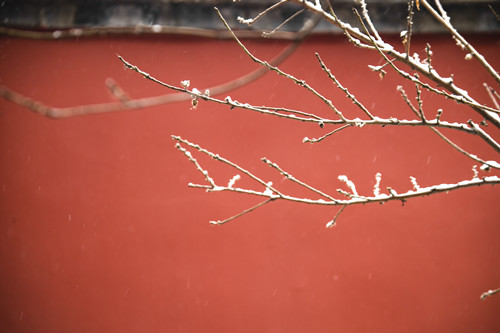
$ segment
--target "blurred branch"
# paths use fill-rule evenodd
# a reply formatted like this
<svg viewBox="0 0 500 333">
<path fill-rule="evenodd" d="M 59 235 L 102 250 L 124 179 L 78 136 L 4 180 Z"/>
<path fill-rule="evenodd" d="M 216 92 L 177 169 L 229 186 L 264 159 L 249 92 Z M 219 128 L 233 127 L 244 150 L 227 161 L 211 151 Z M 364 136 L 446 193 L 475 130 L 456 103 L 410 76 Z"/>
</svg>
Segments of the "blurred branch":
<svg viewBox="0 0 500 333">
<path fill-rule="evenodd" d="M 495 16 L 496 20 L 500 22 L 500 17 L 496 12 L 491 5 L 488 5 L 488 6 L 490 10 L 493 14 Z"/>
<path fill-rule="evenodd" d="M 132 36 L 153 35 L 151 36 L 174 35 L 196 37 L 218 39 L 232 39 L 232 35 L 226 30 L 205 29 L 199 28 L 166 26 L 154 25 L 150 26 L 146 25 L 138 25 L 131 27 L 85 27 L 79 28 L 61 29 L 50 31 L 42 31 L 22 29 L 0 26 L 0 35 L 19 38 L 46 40 L 52 40 L 87 37 L 118 36 L 124 35 L 128 36 Z M 287 40 L 293 41 L 297 39 L 297 33 L 288 31 L 278 31 L 268 37 L 272 39 Z M 262 38 L 262 32 L 255 30 L 239 30 L 237 34 L 239 38 Z"/>
<path fill-rule="evenodd" d="M 480 299 L 483 300 L 484 300 L 489 297 L 494 295 L 495 294 L 500 293 L 500 288 L 493 290 L 489 290 L 485 292 L 482 295 L 481 293 Z"/>
<path fill-rule="evenodd" d="M 185 93 L 167 94 L 158 96 L 135 99 L 128 98 L 119 102 L 81 105 L 63 108 L 48 106 L 12 90 L 4 86 L 0 86 L 0 96 L 10 101 L 26 108 L 38 114 L 52 118 L 63 118 L 128 110 L 139 109 L 183 101 L 188 101 L 192 99 L 190 95 Z M 306 22 L 305 26 L 298 32 L 293 34 L 293 42 L 279 53 L 278 55 L 269 62 L 273 66 L 277 66 L 287 59 L 299 46 L 319 22 L 320 17 L 316 15 Z M 204 89 L 209 91 L 212 96 L 215 96 L 226 93 L 246 85 L 262 77 L 268 72 L 267 68 L 261 67 L 243 76 L 231 81 Z M 107 86 L 116 85 L 112 79 L 108 79 Z M 120 88 L 121 96 L 125 96 L 127 94 Z M 229 34 L 232 38 L 234 34 Z"/>
</svg>

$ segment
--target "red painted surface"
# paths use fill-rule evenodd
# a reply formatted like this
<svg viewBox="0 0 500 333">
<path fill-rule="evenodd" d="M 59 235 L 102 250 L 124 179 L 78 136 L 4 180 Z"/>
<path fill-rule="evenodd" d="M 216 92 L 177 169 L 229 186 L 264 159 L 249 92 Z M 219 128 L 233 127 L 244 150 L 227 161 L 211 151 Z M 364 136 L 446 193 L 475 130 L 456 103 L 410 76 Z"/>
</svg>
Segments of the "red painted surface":
<svg viewBox="0 0 500 333">
<path fill-rule="evenodd" d="M 305 196 L 307 192 L 288 183 L 259 161 L 264 155 L 303 180 L 325 190 L 341 187 L 336 177 L 343 173 L 356 182 L 359 193 L 371 193 L 376 172 L 382 172 L 382 187 L 390 186 L 401 192 L 411 188 L 408 176 L 415 176 L 422 186 L 472 178 L 472 164 L 426 129 L 368 128 L 347 129 L 319 145 L 301 144 L 303 136 L 319 137 L 329 129 L 226 108 L 201 102 L 197 110 L 191 110 L 189 101 L 142 110 L 58 120 L 44 118 L 0 99 L 0 327 L 3 332 L 488 332 L 500 331 L 500 295 L 481 302 L 478 296 L 487 289 L 500 287 L 500 212 L 498 187 L 483 187 L 411 200 L 404 207 L 399 203 L 346 208 L 334 230 L 324 227 L 338 209 L 275 202 L 222 227 L 209 226 L 209 220 L 226 218 L 258 202 L 253 198 L 226 193 L 208 193 L 186 187 L 188 181 L 203 181 L 190 162 L 174 148 L 173 133 L 198 143 L 273 181 L 278 188 Z M 55 41 L 36 41 L 2 38 L 0 42 L 0 83 L 50 105 L 65 106 L 112 101 L 103 83 L 111 76 L 133 97 L 155 96 L 166 91 L 128 70 L 115 58 L 117 53 L 164 81 L 176 84 L 187 78 L 200 89 L 242 76 L 256 67 L 232 41 L 168 38 L 113 38 Z M 352 48 L 338 37 L 309 39 L 282 67 L 318 87 L 351 115 L 362 116 L 328 80 L 314 58 L 317 50 L 343 84 L 378 114 L 412 118 L 395 88 L 400 82 L 392 71 L 381 81 L 365 64 L 380 64 L 379 56 Z M 237 101 L 302 108 L 329 115 L 323 104 L 284 79 L 272 74 L 230 94 Z M 487 78 L 476 63 L 463 60 L 464 56 L 446 37 L 429 37 L 412 40 L 412 48 L 423 55 L 424 40 L 430 38 L 435 56 L 434 65 L 445 73 L 458 70 L 455 80 L 469 89 L 480 100 L 488 100 L 480 85 Z M 498 36 L 473 39 L 479 49 L 500 68 Z M 498 156 L 476 138 L 450 133 L 459 143 L 487 159 Z M 275 41 L 248 41 L 249 48 L 267 60 L 287 44 Z M 223 184 L 236 173 L 203 158 L 199 158 Z M 469 119 L 468 110 L 445 103 L 443 119 Z M 441 106 L 438 99 L 424 92 L 424 107 L 430 116 Z M 414 87 L 404 87 L 414 97 Z"/>
</svg>

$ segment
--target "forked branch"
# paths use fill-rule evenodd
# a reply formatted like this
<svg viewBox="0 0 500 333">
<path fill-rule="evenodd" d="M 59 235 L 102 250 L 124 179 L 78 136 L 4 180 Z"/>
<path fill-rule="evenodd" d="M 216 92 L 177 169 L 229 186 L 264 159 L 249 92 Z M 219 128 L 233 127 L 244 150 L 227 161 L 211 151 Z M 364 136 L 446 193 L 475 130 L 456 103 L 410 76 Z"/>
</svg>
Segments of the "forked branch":
<svg viewBox="0 0 500 333">
<path fill-rule="evenodd" d="M 360 195 L 356 190 L 354 183 L 345 174 L 338 177 L 340 181 L 345 183 L 349 190 L 336 189 L 338 193 L 344 195 L 348 199 L 337 198 L 304 182 L 299 180 L 291 174 L 266 158 L 262 158 L 262 161 L 276 170 L 287 179 L 303 187 L 320 196 L 320 198 L 312 197 L 299 197 L 287 194 L 274 187 L 271 181 L 266 181 L 239 165 L 225 158 L 179 136 L 171 136 L 176 142 L 176 147 L 191 161 L 206 180 L 208 184 L 197 184 L 189 183 L 189 187 L 202 188 L 209 192 L 230 191 L 260 197 L 264 197 L 268 199 L 228 219 L 210 223 L 217 224 L 223 224 L 252 211 L 274 200 L 280 200 L 308 204 L 326 206 L 339 206 L 362 205 L 372 203 L 381 203 L 391 201 L 398 201 L 405 202 L 412 198 L 452 191 L 474 186 L 491 185 L 500 184 L 500 177 L 492 176 L 479 178 L 476 172 L 471 180 L 465 180 L 452 184 L 441 184 L 424 187 L 418 185 L 415 177 L 410 177 L 413 188 L 403 193 L 397 193 L 394 189 L 387 187 L 387 193 L 382 193 L 378 185 L 370 195 Z M 198 161 L 188 149 L 194 149 L 225 165 L 229 166 L 238 172 L 246 175 L 260 186 L 262 190 L 258 190 L 236 187 L 232 178 L 226 186 L 213 179 L 208 171 L 202 167 Z M 380 184 L 381 174 L 377 174 L 378 184 Z M 330 221 L 327 226 L 332 226 Z"/>
</svg>

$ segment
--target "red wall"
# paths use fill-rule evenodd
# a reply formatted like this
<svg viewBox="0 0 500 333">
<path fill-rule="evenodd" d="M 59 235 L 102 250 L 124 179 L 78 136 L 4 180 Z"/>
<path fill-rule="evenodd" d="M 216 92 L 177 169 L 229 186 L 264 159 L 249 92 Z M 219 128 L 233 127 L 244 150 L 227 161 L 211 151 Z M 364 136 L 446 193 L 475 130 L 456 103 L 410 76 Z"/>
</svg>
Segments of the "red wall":
<svg viewBox="0 0 500 333">
<path fill-rule="evenodd" d="M 411 189 L 408 176 L 415 176 L 422 186 L 472 178 L 472 163 L 425 128 L 350 128 L 317 145 L 301 143 L 303 136 L 320 137 L 330 129 L 202 103 L 193 111 L 187 101 L 148 109 L 57 120 L 45 118 L 0 99 L 0 328 L 5 332 L 491 332 L 500 330 L 500 295 L 480 302 L 480 293 L 500 286 L 500 224 L 499 187 L 479 187 L 412 200 L 403 206 L 398 202 L 346 208 L 334 229 L 324 229 L 338 209 L 275 202 L 221 227 L 210 226 L 208 220 L 228 218 L 260 200 L 230 193 L 209 193 L 187 187 L 187 183 L 204 181 L 190 162 L 174 148 L 171 133 L 199 143 L 272 181 L 279 188 L 303 196 L 310 194 L 288 183 L 259 160 L 265 156 L 303 180 L 335 195 L 340 173 L 355 181 L 359 192 L 370 194 L 378 171 L 382 173 L 382 187 L 390 186 L 401 192 Z M 178 38 L 112 38 L 51 41 L 0 38 L 0 84 L 50 105 L 65 106 L 112 101 L 103 81 L 111 76 L 133 97 L 155 96 L 167 91 L 125 69 L 116 57 L 116 53 L 163 80 L 175 84 L 188 78 L 199 90 L 231 80 L 257 68 L 232 41 Z M 400 79 L 391 71 L 382 82 L 366 65 L 380 63 L 378 55 L 350 47 L 341 37 L 309 39 L 282 67 L 317 86 L 351 117 L 362 116 L 328 80 L 319 67 L 313 53 L 317 50 L 339 79 L 376 114 L 413 118 L 395 88 Z M 235 99 L 244 102 L 299 108 L 331 116 L 322 103 L 289 82 L 273 74 L 229 94 Z M 488 101 L 481 84 L 487 78 L 476 63 L 464 61 L 464 56 L 447 37 L 429 37 L 412 40 L 412 48 L 423 56 L 424 41 L 430 38 L 435 56 L 434 65 L 445 73 L 456 71 L 455 80 L 480 100 Z M 459 143 L 488 160 L 499 156 L 476 138 L 447 132 Z M 499 68 L 499 35 L 474 39 L 476 46 Z M 267 60 L 288 44 L 276 41 L 247 41 L 249 48 Z M 465 120 L 472 117 L 465 108 L 444 104 L 443 120 Z M 236 172 L 200 158 L 224 185 Z M 430 118 L 442 105 L 439 99 L 424 92 L 424 108 Z M 414 97 L 414 86 L 405 88 Z"/>
</svg>

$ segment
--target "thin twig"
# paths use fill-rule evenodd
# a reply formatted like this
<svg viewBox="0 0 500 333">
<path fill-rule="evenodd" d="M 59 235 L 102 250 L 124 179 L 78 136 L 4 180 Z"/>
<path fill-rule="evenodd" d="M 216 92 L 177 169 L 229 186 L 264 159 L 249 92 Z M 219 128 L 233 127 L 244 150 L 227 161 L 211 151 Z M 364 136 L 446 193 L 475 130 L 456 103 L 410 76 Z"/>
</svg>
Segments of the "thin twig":
<svg viewBox="0 0 500 333">
<path fill-rule="evenodd" d="M 331 11 L 330 14 L 331 19 L 330 20 L 334 25 L 338 27 L 342 30 L 344 34 L 353 45 L 360 48 L 373 49 L 375 48 L 373 46 L 366 43 L 361 42 L 361 40 L 357 38 L 357 34 L 354 38 L 351 32 L 359 32 L 355 30 L 353 31 L 352 27 L 344 22 L 338 18 L 335 12 L 331 6 L 330 4 Z M 307 9 L 311 10 L 310 8 Z"/>
<path fill-rule="evenodd" d="M 335 226 L 337 219 L 339 216 L 343 211 L 346 207 L 347 206 L 342 206 L 333 219 L 326 224 L 326 228 L 330 228 L 334 226 Z"/>
<path fill-rule="evenodd" d="M 409 120 L 393 118 L 393 117 L 387 119 L 376 117 L 370 120 L 363 120 L 358 118 L 352 119 L 333 119 L 323 118 L 316 115 L 301 111 L 283 108 L 276 108 L 261 106 L 257 107 L 246 103 L 242 103 L 233 100 L 229 97 L 223 100 L 206 95 L 197 90 L 188 90 L 184 87 L 176 86 L 163 82 L 137 67 L 133 65 L 120 56 L 118 56 L 126 67 L 140 74 L 147 79 L 160 85 L 182 93 L 188 97 L 184 100 L 199 99 L 209 101 L 230 106 L 232 108 L 239 108 L 252 111 L 284 118 L 297 121 L 317 123 L 321 126 L 329 124 L 336 125 L 343 124 L 360 127 L 368 125 L 383 126 L 433 126 L 453 129 L 466 132 L 472 134 L 477 134 L 476 130 L 469 127 L 465 124 L 461 124 L 432 120 L 425 123 L 417 120 Z M 55 111 L 49 107 L 13 92 L 7 91 L 8 98 L 14 100 L 18 103 L 29 108 L 34 108 L 40 113 L 55 117 L 51 112 Z M 80 114 L 85 114 L 86 107 L 92 109 L 92 106 L 87 106 L 82 109 Z M 290 112 L 290 114 L 280 113 L 276 111 Z M 128 101 L 127 105 L 134 102 Z M 97 108 L 92 110 L 97 112 Z M 171 94 L 176 96 L 179 94 Z"/>
<path fill-rule="evenodd" d="M 474 154 L 468 152 L 459 146 L 443 134 L 437 129 L 429 125 L 429 128 L 452 147 L 469 158 L 475 161 L 492 168 L 496 169 L 500 169 L 500 164 L 495 161 L 486 161 L 478 157 Z M 420 105 L 418 111 L 411 103 L 403 88 L 400 86 L 398 86 L 398 90 L 399 90 L 404 100 L 413 112 L 424 120 L 423 112 Z M 439 122 L 439 117 L 441 116 L 442 110 L 440 109 L 436 118 L 437 122 Z"/>
<path fill-rule="evenodd" d="M 388 62 L 393 69 L 397 71 L 401 75 L 411 81 L 424 87 L 429 86 L 418 79 L 418 77 L 412 76 L 402 71 L 390 61 L 382 50 L 378 47 L 373 39 L 364 23 L 356 9 L 353 9 L 354 13 L 358 16 L 358 18 L 373 44 L 382 56 L 386 62 Z M 500 153 L 500 145 L 496 141 L 483 131 L 479 128 L 476 132 L 482 139 Z M 487 113 L 491 118 L 492 114 Z M 436 89 L 431 87 L 434 91 Z M 494 116 L 499 117 L 495 114 Z"/>
<path fill-rule="evenodd" d="M 283 176 L 291 181 L 300 185 L 332 201 L 337 201 L 333 197 L 307 184 L 299 180 L 289 173 L 285 171 L 277 164 L 272 162 L 268 159 L 264 157 L 262 161 L 271 167 L 279 171 Z"/>
<path fill-rule="evenodd" d="M 237 18 L 238 22 L 249 25 L 249 26 L 256 22 L 257 21 L 266 14 L 276 8 L 277 8 L 288 1 L 286 0 L 282 0 L 272 5 L 261 12 L 254 18 L 252 19 L 247 19 L 240 17 Z"/>
<path fill-rule="evenodd" d="M 407 65 L 414 70 L 420 73 L 448 91 L 442 91 L 434 88 L 428 84 L 416 79 L 399 69 L 396 69 L 394 64 L 388 60 L 395 70 L 406 79 L 414 82 L 418 82 L 420 85 L 428 90 L 460 103 L 466 104 L 483 116 L 492 124 L 496 127 L 500 129 L 500 117 L 494 113 L 498 113 L 499 111 L 477 102 L 464 90 L 454 84 L 452 79 L 440 76 L 435 70 L 430 70 L 428 66 L 410 57 L 407 60 L 406 53 L 398 52 L 393 46 L 382 41 L 374 40 L 366 28 L 366 27 L 356 10 L 355 12 L 365 29 L 365 34 L 358 29 L 340 20 L 337 16 L 322 10 L 309 1 L 293 0 L 310 11 L 321 15 L 325 20 L 342 29 L 347 37 L 354 45 L 366 48 L 373 49 L 393 57 L 398 61 Z"/>
<path fill-rule="evenodd" d="M 336 199 L 321 192 L 313 187 L 302 182 L 298 182 L 294 177 L 293 181 L 327 198 L 329 200 L 317 199 L 301 198 L 284 194 L 279 192 L 271 186 L 269 182 L 267 183 L 245 169 L 226 159 L 203 148 L 198 145 L 176 136 L 171 137 L 179 143 L 183 143 L 207 155 L 220 162 L 228 165 L 247 175 L 266 187 L 266 191 L 262 192 L 228 186 L 217 186 L 215 181 L 211 182 L 207 180 L 211 185 L 205 185 L 189 184 L 193 187 L 203 188 L 210 191 L 230 191 L 238 193 L 267 197 L 267 200 L 229 219 L 231 220 L 257 208 L 267 203 L 272 200 L 282 200 L 301 203 L 317 205 L 338 206 L 356 205 L 370 203 L 391 201 L 396 200 L 404 202 L 411 198 L 462 189 L 468 187 L 475 186 L 500 184 L 500 177 L 494 176 L 481 178 L 475 177 L 470 180 L 465 180 L 451 184 L 442 184 L 426 187 L 414 186 L 412 190 L 404 193 L 398 193 L 388 186 L 389 194 L 383 194 L 374 191 L 374 196 L 366 196 L 358 195 L 352 183 L 344 176 L 339 176 L 339 180 L 346 182 L 352 193 L 341 190 L 339 192 L 347 196 L 347 200 Z M 285 175 L 291 175 L 272 163 L 270 165 Z M 197 166 L 197 170 L 205 176 L 205 172 L 208 174 L 203 168 Z"/>
<path fill-rule="evenodd" d="M 166 83 L 154 77 L 153 76 L 128 62 L 120 56 L 118 57 L 124 64 L 128 68 L 138 73 L 147 79 L 170 89 L 188 94 L 190 100 L 194 98 L 230 106 L 232 108 L 238 108 L 298 121 L 317 123 L 322 126 L 329 124 L 343 124 L 360 127 L 368 125 L 389 126 L 433 126 L 453 129 L 463 131 L 472 134 L 477 134 L 476 131 L 465 124 L 461 124 L 432 120 L 426 122 L 415 120 L 398 119 L 393 117 L 387 119 L 376 117 L 374 119 L 364 120 L 358 118 L 352 119 L 334 119 L 322 118 L 316 115 L 295 110 L 279 108 L 258 107 L 245 103 L 241 103 L 232 99 L 228 96 L 223 100 L 210 96 L 205 95 L 197 90 L 188 90 L 184 87 L 176 86 Z M 276 112 L 276 110 L 289 112 L 290 114 Z M 294 115 L 295 111 L 299 116 Z"/>
<path fill-rule="evenodd" d="M 241 103 L 231 99 L 228 95 L 224 100 L 202 94 L 198 91 L 188 90 L 184 87 L 177 86 L 166 83 L 154 77 L 148 73 L 133 65 L 120 56 L 117 57 L 123 62 L 126 67 L 140 74 L 147 79 L 155 83 L 175 91 L 186 93 L 189 97 L 188 99 L 198 98 L 200 99 L 230 106 L 232 108 L 238 108 L 245 109 L 286 118 L 308 122 L 322 123 L 323 119 L 315 115 L 290 109 L 280 108 L 275 108 L 259 107 L 253 106 L 247 103 Z M 276 113 L 277 110 L 285 111 L 291 113 L 291 114 Z M 295 113 L 301 116 L 309 117 L 310 118 L 298 117 L 293 114 Z"/>
<path fill-rule="evenodd" d="M 461 94 L 455 95 L 449 93 L 435 88 L 417 78 L 415 75 L 411 75 L 397 67 L 394 63 L 394 61 L 389 59 L 385 53 L 389 51 L 382 50 L 377 43 L 369 33 L 367 28 L 357 10 L 353 8 L 353 11 L 362 25 L 371 43 L 374 47 L 384 59 L 386 63 L 396 71 L 400 75 L 404 78 L 423 87 L 424 88 L 436 94 L 470 106 L 483 112 L 482 114 L 487 111 L 496 113 L 500 113 L 500 111 L 494 109 L 478 103 L 471 99 L 468 95 L 464 95 L 464 91 L 454 86 L 451 79 L 447 80 L 437 76 L 437 73 L 433 70 L 422 71 L 420 67 L 423 66 L 409 59 L 411 67 L 421 72 L 427 76 L 431 75 L 431 79 L 432 79 L 442 86 L 447 86 L 449 90 L 456 92 L 461 92 Z M 492 119 L 490 114 L 486 113 L 485 115 L 489 115 L 489 119 L 493 121 L 496 126 L 500 128 L 500 118 L 496 115 Z M 391 50 L 394 48 L 390 47 L 391 54 L 396 54 Z"/>
<path fill-rule="evenodd" d="M 418 108 L 418 112 L 419 116 L 422 120 L 422 121 L 426 122 L 426 120 L 423 109 L 423 101 L 421 95 L 421 90 L 419 85 L 417 84 L 415 84 L 416 90 L 416 96 Z"/>
<path fill-rule="evenodd" d="M 326 134 L 321 137 L 317 138 L 311 138 L 305 137 L 303 140 L 304 143 L 315 143 L 320 142 L 330 136 L 344 129 L 353 126 L 348 124 L 340 127 Z"/>
<path fill-rule="evenodd" d="M 371 43 L 388 64 L 400 75 L 404 78 L 412 82 L 421 86 L 434 93 L 456 101 L 456 102 L 465 104 L 470 106 L 481 114 L 487 117 L 496 127 L 500 128 L 500 119 L 497 114 L 491 114 L 487 112 L 499 113 L 499 111 L 476 102 L 468 96 L 465 92 L 454 85 L 451 79 L 449 81 L 437 76 L 437 73 L 433 70 L 422 71 L 418 68 L 423 66 L 413 61 L 411 63 L 412 68 L 414 68 L 424 73 L 428 78 L 430 74 L 433 81 L 441 82 L 440 85 L 445 86 L 451 91 L 459 93 L 458 95 L 450 94 L 448 92 L 437 89 L 422 81 L 414 75 L 413 76 L 397 67 L 392 60 L 390 60 L 382 49 L 378 45 L 369 32 L 357 10 L 353 8 L 353 11 L 356 15 L 361 23 Z M 394 54 L 391 47 L 391 53 Z"/>
<path fill-rule="evenodd" d="M 497 142 L 487 133 L 478 125 L 471 120 L 469 120 L 468 123 L 472 129 L 476 131 L 476 134 L 489 144 L 498 152 L 500 152 L 500 144 Z"/>
<path fill-rule="evenodd" d="M 454 28 L 451 24 L 448 16 L 442 7 L 439 0 L 435 0 L 435 2 L 441 14 L 440 14 L 425 0 L 420 0 L 424 6 L 437 21 L 441 23 L 452 35 L 457 41 L 463 47 L 478 60 L 481 64 L 496 81 L 500 85 L 500 75 L 476 49 Z"/>
<path fill-rule="evenodd" d="M 500 170 L 500 165 L 498 162 L 494 161 L 486 161 L 478 157 L 474 154 L 472 154 L 466 151 L 448 138 L 438 130 L 436 128 L 430 127 L 431 131 L 432 130 L 446 142 L 455 149 L 469 158 L 475 161 L 492 168 Z"/>
<path fill-rule="evenodd" d="M 180 143 L 183 143 L 207 155 L 216 160 L 228 165 L 245 174 L 254 180 L 262 185 L 266 188 L 268 188 L 278 196 L 280 197 L 283 195 L 279 191 L 270 185 L 247 170 L 232 162 L 224 158 L 217 154 L 215 154 L 207 150 L 196 144 L 190 142 L 178 136 L 173 135 L 170 137 Z"/>
<path fill-rule="evenodd" d="M 213 221 L 208 222 L 213 225 L 221 225 L 231 221 L 243 215 L 253 211 L 262 206 L 274 200 L 274 198 L 270 198 L 256 205 L 237 214 L 229 218 L 223 220 Z"/>
<path fill-rule="evenodd" d="M 189 182 L 187 186 L 194 188 L 199 188 L 204 189 L 208 192 L 233 192 L 243 194 L 251 195 L 259 197 L 278 199 L 281 197 L 269 193 L 270 189 L 266 194 L 266 191 L 259 191 L 241 188 L 237 187 L 233 187 L 218 185 L 214 187 L 210 185 L 202 184 L 198 184 Z M 289 201 L 289 198 L 285 199 Z"/>
<path fill-rule="evenodd" d="M 251 53 L 246 47 L 238 38 L 234 33 L 224 18 L 219 10 L 215 7 L 217 13 L 225 26 L 232 34 L 235 40 L 245 53 L 255 62 L 274 71 L 280 75 L 285 77 L 289 79 L 300 86 L 311 92 L 320 99 L 326 104 L 338 115 L 340 119 L 345 120 L 343 114 L 335 107 L 331 101 L 318 92 L 303 80 L 300 80 L 276 67 L 271 65 L 267 62 L 261 60 Z"/>
<path fill-rule="evenodd" d="M 426 56 L 426 61 L 428 68 L 429 72 L 430 72 L 434 70 L 432 66 L 432 56 L 431 45 L 428 43 L 427 43 L 425 48 Z"/>
<path fill-rule="evenodd" d="M 212 178 L 211 178 L 206 170 L 202 168 L 198 161 L 192 155 L 189 151 L 180 145 L 180 143 L 177 143 L 175 147 L 185 155 L 188 159 L 188 160 L 192 162 L 200 173 L 204 176 L 205 180 L 209 183 L 211 188 L 216 188 L 217 186 Z"/>
<path fill-rule="evenodd" d="M 491 5 L 488 4 L 488 6 L 490 10 L 493 14 L 495 16 L 496 20 L 500 22 L 500 17 L 496 12 Z"/>
<path fill-rule="evenodd" d="M 413 105 L 407 95 L 403 87 L 401 86 L 397 86 L 397 89 L 400 93 L 402 97 L 411 110 L 418 116 L 419 116 L 419 114 L 417 110 Z"/>
<path fill-rule="evenodd" d="M 367 23 L 371 30 L 371 31 L 377 40 L 382 41 L 382 39 L 379 35 L 373 24 L 371 20 L 371 18 L 368 12 L 366 1 L 362 0 L 360 2 L 360 3 L 362 10 L 362 14 Z"/>
<path fill-rule="evenodd" d="M 261 106 L 253 105 L 258 109 L 259 109 L 276 112 L 286 112 L 291 114 L 295 114 L 316 119 L 320 121 L 324 121 L 326 119 L 317 115 L 298 110 L 288 108 L 278 107 Z"/>
<path fill-rule="evenodd" d="M 500 95 L 491 87 L 485 83 L 483 83 L 483 85 L 485 88 L 496 109 L 500 111 L 500 106 L 498 102 L 500 99 Z"/>
<path fill-rule="evenodd" d="M 342 85 L 331 72 L 331 71 L 325 64 L 321 58 L 318 53 L 315 53 L 316 57 L 317 57 L 321 67 L 324 72 L 326 72 L 330 79 L 334 82 L 336 86 L 340 89 L 346 94 L 348 98 L 352 100 L 354 104 L 360 108 L 370 119 L 374 119 L 373 115 L 372 115 L 364 105 L 355 98 L 355 96 L 350 93 L 347 88 L 343 87 Z"/>
<path fill-rule="evenodd" d="M 264 32 L 263 31 L 262 36 L 267 38 L 268 37 L 277 32 L 282 27 L 290 21 L 300 14 L 306 10 L 304 9 L 302 9 L 298 11 L 285 20 L 279 25 L 276 28 L 269 32 Z"/>
<path fill-rule="evenodd" d="M 405 47 L 405 50 L 407 59 L 409 59 L 410 49 L 411 40 L 412 34 L 413 21 L 414 9 L 414 0 L 408 0 L 408 10 L 407 25 L 407 29 L 405 34 L 403 43 Z"/>
</svg>

